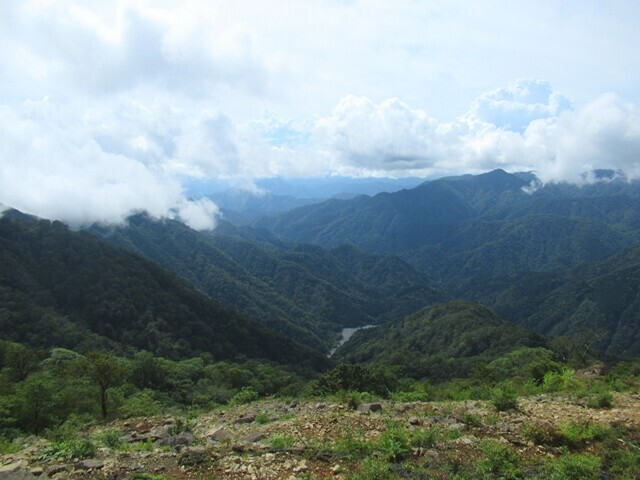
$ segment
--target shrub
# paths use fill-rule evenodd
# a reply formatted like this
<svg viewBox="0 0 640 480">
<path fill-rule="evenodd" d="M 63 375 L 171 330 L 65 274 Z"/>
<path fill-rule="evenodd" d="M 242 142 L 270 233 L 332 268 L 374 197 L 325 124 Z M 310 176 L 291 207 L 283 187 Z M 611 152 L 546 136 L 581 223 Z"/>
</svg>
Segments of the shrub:
<svg viewBox="0 0 640 480">
<path fill-rule="evenodd" d="M 350 480 L 392 480 L 398 477 L 392 470 L 390 465 L 386 462 L 379 459 L 367 458 L 361 463 L 360 471 L 350 474 L 348 478 Z"/>
<path fill-rule="evenodd" d="M 131 417 L 157 415 L 162 412 L 162 407 L 161 403 L 153 398 L 153 392 L 149 390 L 143 390 L 132 395 L 120 406 L 119 410 L 122 416 L 126 418 Z"/>
<path fill-rule="evenodd" d="M 267 423 L 270 422 L 270 418 L 268 414 L 265 412 L 261 412 L 257 414 L 255 418 L 255 422 L 262 425 Z"/>
<path fill-rule="evenodd" d="M 600 477 L 601 463 L 599 458 L 584 454 L 566 454 L 550 462 L 544 470 L 545 479 L 554 480 L 598 480 Z"/>
<path fill-rule="evenodd" d="M 536 422 L 534 423 L 530 423 L 523 425 L 522 431 L 526 439 L 527 438 L 537 445 L 552 446 L 556 446 L 562 444 L 562 435 L 556 426 L 549 422 Z"/>
<path fill-rule="evenodd" d="M 121 432 L 115 429 L 105 429 L 97 434 L 95 438 L 98 442 L 109 448 L 114 449 L 118 448 L 121 444 L 120 438 L 123 434 Z"/>
<path fill-rule="evenodd" d="M 611 435 L 611 430 L 598 424 L 587 422 L 583 423 L 577 422 L 568 422 L 560 425 L 559 429 L 562 441 L 566 445 L 570 447 L 576 448 L 580 447 L 589 442 L 604 440 Z"/>
<path fill-rule="evenodd" d="M 412 432 L 410 442 L 412 447 L 416 448 L 420 448 L 433 447 L 439 442 L 442 437 L 442 430 L 435 426 L 431 426 L 424 429 L 415 430 Z"/>
<path fill-rule="evenodd" d="M 41 451 L 36 457 L 37 460 L 45 460 L 68 461 L 78 457 L 80 459 L 92 457 L 96 454 L 96 447 L 90 440 L 83 438 L 78 438 L 76 439 L 53 443 Z"/>
<path fill-rule="evenodd" d="M 484 479 L 498 479 L 507 480 L 522 478 L 521 468 L 522 460 L 520 456 L 512 447 L 493 441 L 485 441 L 481 446 L 482 456 L 477 463 L 476 468 L 476 474 Z"/>
<path fill-rule="evenodd" d="M 613 395 L 609 392 L 604 392 L 589 398 L 587 404 L 588 408 L 601 409 L 608 408 L 612 407 L 613 403 Z"/>
<path fill-rule="evenodd" d="M 393 426 L 387 429 L 379 438 L 375 444 L 374 449 L 380 452 L 381 457 L 389 461 L 400 461 L 404 456 L 410 452 L 409 434 L 405 428 Z"/>
<path fill-rule="evenodd" d="M 233 396 L 229 403 L 232 405 L 240 405 L 244 404 L 249 403 L 258 399 L 258 394 L 253 388 L 249 386 L 245 386 L 237 393 Z"/>
<path fill-rule="evenodd" d="M 505 411 L 518 408 L 518 404 L 517 395 L 514 389 L 509 385 L 504 385 L 504 386 L 495 388 L 492 392 L 491 402 L 494 407 L 499 411 Z"/>
<path fill-rule="evenodd" d="M 12 454 L 17 452 L 20 450 L 20 446 L 16 443 L 10 440 L 0 436 L 0 455 Z"/>
<path fill-rule="evenodd" d="M 365 457 L 372 451 L 372 444 L 365 440 L 361 432 L 356 436 L 350 431 L 346 431 L 344 435 L 335 439 L 334 449 L 337 454 L 344 457 L 355 459 L 360 459 Z"/>
</svg>

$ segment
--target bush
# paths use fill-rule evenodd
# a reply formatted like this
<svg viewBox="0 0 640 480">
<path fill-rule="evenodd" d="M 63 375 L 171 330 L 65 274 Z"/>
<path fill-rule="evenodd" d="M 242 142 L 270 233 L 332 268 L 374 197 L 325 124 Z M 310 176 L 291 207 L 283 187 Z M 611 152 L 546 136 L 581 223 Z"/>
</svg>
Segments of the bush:
<svg viewBox="0 0 640 480">
<path fill-rule="evenodd" d="M 562 436 L 557 427 L 549 422 L 537 422 L 523 425 L 522 429 L 524 436 L 537 445 L 552 446 L 557 446 L 562 444 Z"/>
<path fill-rule="evenodd" d="M 258 399 L 259 397 L 258 393 L 250 386 L 245 386 L 237 393 L 233 397 L 229 402 L 230 405 L 240 405 L 244 404 L 249 403 Z"/>
<path fill-rule="evenodd" d="M 380 452 L 383 459 L 390 461 L 399 461 L 412 450 L 411 449 L 409 435 L 406 429 L 394 426 L 389 428 L 382 434 L 374 445 L 374 449 Z"/>
<path fill-rule="evenodd" d="M 348 478 L 350 480 L 392 480 L 398 477 L 392 470 L 390 466 L 387 462 L 378 459 L 368 458 L 361 463 L 360 471 L 350 474 Z"/>
<path fill-rule="evenodd" d="M 613 403 L 613 395 L 609 392 L 604 392 L 589 398 L 587 404 L 588 408 L 601 409 L 608 408 L 612 407 Z"/>
<path fill-rule="evenodd" d="M 83 438 L 79 438 L 60 442 L 55 442 L 50 445 L 41 451 L 36 457 L 37 460 L 42 460 L 49 461 L 53 460 L 58 461 L 68 461 L 76 458 L 80 459 L 93 457 L 96 452 L 96 447 L 90 440 Z"/>
<path fill-rule="evenodd" d="M 159 415 L 162 411 L 162 404 L 153 398 L 153 392 L 149 390 L 144 390 L 135 393 L 125 400 L 119 409 L 122 416 L 126 418 L 131 417 L 146 416 Z"/>
<path fill-rule="evenodd" d="M 577 448 L 582 446 L 589 442 L 600 441 L 605 439 L 611 435 L 612 431 L 609 429 L 598 424 L 587 422 L 583 423 L 577 422 L 568 422 L 560 425 L 559 429 L 562 441 L 566 445 L 570 447 Z"/>
<path fill-rule="evenodd" d="M 494 407 L 499 411 L 505 411 L 519 408 L 518 407 L 518 402 L 517 395 L 515 391 L 512 387 L 508 385 L 504 385 L 503 387 L 499 387 L 495 388 L 492 392 L 491 402 Z"/>
<path fill-rule="evenodd" d="M 476 470 L 476 474 L 485 479 L 498 479 L 507 480 L 522 478 L 521 468 L 522 460 L 520 456 L 512 447 L 498 443 L 494 441 L 485 441 L 481 446 L 482 456 L 477 463 Z"/>
<path fill-rule="evenodd" d="M 599 458 L 584 454 L 566 454 L 550 462 L 544 470 L 545 479 L 554 480 L 598 480 L 600 477 L 601 463 Z"/>
</svg>

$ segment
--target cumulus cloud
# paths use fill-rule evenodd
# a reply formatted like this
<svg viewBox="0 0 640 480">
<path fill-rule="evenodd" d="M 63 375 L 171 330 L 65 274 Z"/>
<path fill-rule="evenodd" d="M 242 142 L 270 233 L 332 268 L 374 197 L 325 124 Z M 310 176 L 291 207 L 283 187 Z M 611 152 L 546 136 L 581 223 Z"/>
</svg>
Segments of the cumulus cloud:
<svg viewBox="0 0 640 480">
<path fill-rule="evenodd" d="M 603 168 L 621 170 L 630 178 L 640 178 L 640 116 L 637 106 L 624 102 L 614 94 L 607 94 L 581 107 L 572 107 L 563 96 L 553 91 L 547 82 L 524 80 L 482 96 L 472 104 L 471 110 L 450 122 L 440 122 L 419 109 L 412 108 L 396 99 L 387 100 L 377 104 L 366 98 L 350 96 L 343 98 L 330 115 L 318 121 L 316 127 L 317 137 L 345 172 L 367 171 L 371 174 L 384 173 L 399 176 L 404 174 L 427 175 L 485 171 L 496 168 L 512 170 L 535 170 L 543 181 L 561 181 L 582 182 L 586 171 Z"/>
<path fill-rule="evenodd" d="M 59 219 L 77 227 L 96 223 L 122 223 L 133 213 L 144 211 L 155 217 L 178 217 L 200 229 L 209 229 L 215 227 L 215 207 L 205 202 L 186 199 L 179 182 L 165 173 L 159 165 L 119 153 L 105 151 L 91 136 L 84 126 L 67 125 L 67 117 L 52 118 L 45 102 L 44 108 L 38 109 L 32 105 L 19 113 L 8 107 L 0 107 L 0 144 L 4 148 L 0 166 L 0 202 L 28 213 L 48 218 Z"/>
<path fill-rule="evenodd" d="M 520 79 L 509 85 L 484 94 L 474 101 L 468 114 L 469 118 L 494 125 L 502 129 L 519 132 L 523 132 L 532 121 L 556 116 L 571 107 L 570 101 L 562 95 L 554 92 L 550 83 L 542 80 L 528 79 Z"/>
</svg>

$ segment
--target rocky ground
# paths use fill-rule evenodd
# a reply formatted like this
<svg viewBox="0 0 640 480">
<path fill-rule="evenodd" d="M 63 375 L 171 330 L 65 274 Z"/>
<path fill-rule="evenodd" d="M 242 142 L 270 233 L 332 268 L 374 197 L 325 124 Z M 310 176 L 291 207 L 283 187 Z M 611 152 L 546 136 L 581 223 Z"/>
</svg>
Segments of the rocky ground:
<svg viewBox="0 0 640 480">
<path fill-rule="evenodd" d="M 87 433 L 98 448 L 93 458 L 67 459 L 50 453 L 48 442 L 42 439 L 26 438 L 19 452 L 0 457 L 0 479 L 50 478 L 55 479 L 277 479 L 344 478 L 359 468 L 360 460 L 353 452 L 368 442 L 375 442 L 391 428 L 412 433 L 435 432 L 430 444 L 414 446 L 404 454 L 403 461 L 424 467 L 468 462 L 478 455 L 478 446 L 482 439 L 491 438 L 514 447 L 523 457 L 535 460 L 560 454 L 562 449 L 551 442 L 533 442 L 531 433 L 532 425 L 542 431 L 571 421 L 613 427 L 626 434 L 617 441 L 624 443 L 639 436 L 640 430 L 640 394 L 614 393 L 612 409 L 593 409 L 562 396 L 544 395 L 520 399 L 518 411 L 498 412 L 486 402 L 427 402 L 362 404 L 359 412 L 342 403 L 263 401 L 217 410 L 196 418 L 155 417 L 113 422 L 109 425 L 92 427 Z"/>
</svg>

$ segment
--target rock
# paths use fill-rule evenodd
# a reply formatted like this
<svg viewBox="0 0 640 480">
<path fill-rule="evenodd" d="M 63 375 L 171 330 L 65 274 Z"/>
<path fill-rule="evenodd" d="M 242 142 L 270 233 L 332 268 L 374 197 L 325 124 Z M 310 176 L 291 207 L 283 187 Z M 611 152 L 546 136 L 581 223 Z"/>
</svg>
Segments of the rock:
<svg viewBox="0 0 640 480">
<path fill-rule="evenodd" d="M 43 468 L 39 467 L 34 467 L 30 469 L 30 473 L 35 476 L 39 476 L 43 475 L 44 471 Z"/>
<path fill-rule="evenodd" d="M 261 433 L 253 433 L 244 436 L 240 438 L 240 441 L 250 443 L 255 443 L 265 438 L 266 436 L 265 434 Z"/>
<path fill-rule="evenodd" d="M 417 417 L 414 416 L 409 418 L 408 422 L 410 425 L 417 426 L 421 425 L 423 423 L 421 419 Z"/>
<path fill-rule="evenodd" d="M 101 461 L 96 459 L 86 459 L 80 461 L 75 464 L 75 467 L 81 469 L 85 470 L 96 469 L 100 469 L 104 467 L 104 462 Z"/>
<path fill-rule="evenodd" d="M 336 475 L 342 472 L 342 468 L 338 463 L 331 468 L 332 475 Z"/>
<path fill-rule="evenodd" d="M 291 401 L 288 407 L 289 409 L 293 409 L 298 407 L 298 401 L 294 399 L 294 400 Z"/>
<path fill-rule="evenodd" d="M 26 469 L 27 468 L 27 464 L 24 460 L 20 460 L 15 462 L 14 462 L 7 465 L 3 466 L 0 467 L 0 473 L 11 473 Z"/>
<path fill-rule="evenodd" d="M 185 431 L 184 431 L 174 437 L 174 445 L 183 445 L 187 446 L 191 444 L 193 441 L 193 434 L 189 432 Z"/>
<path fill-rule="evenodd" d="M 49 475 L 54 475 L 58 473 L 62 472 L 66 470 L 66 466 L 58 464 L 59 465 L 52 465 L 46 468 L 46 473 Z"/>
<path fill-rule="evenodd" d="M 367 413 L 381 411 L 383 406 L 379 403 L 363 403 L 358 406 L 358 411 L 361 413 Z"/>
<path fill-rule="evenodd" d="M 5 480 L 32 480 L 41 479 L 44 477 L 37 477 L 32 474 L 28 471 L 24 470 L 17 470 L 19 471 L 7 472 L 0 472 L 0 479 Z"/>
<path fill-rule="evenodd" d="M 294 467 L 292 471 L 295 473 L 307 472 L 308 468 L 306 464 L 306 460 L 301 460 L 298 465 Z"/>
<path fill-rule="evenodd" d="M 178 464 L 182 466 L 191 466 L 200 464 L 204 462 L 205 458 L 205 450 L 203 449 L 190 448 L 181 453 L 177 458 Z"/>
<path fill-rule="evenodd" d="M 232 440 L 233 437 L 231 433 L 224 429 L 220 429 L 213 433 L 209 436 L 209 440 L 215 442 L 221 442 L 228 441 Z"/>
<path fill-rule="evenodd" d="M 233 421 L 234 424 L 247 424 L 251 423 L 255 421 L 255 415 L 248 415 L 246 416 L 242 416 L 238 418 Z"/>
</svg>

